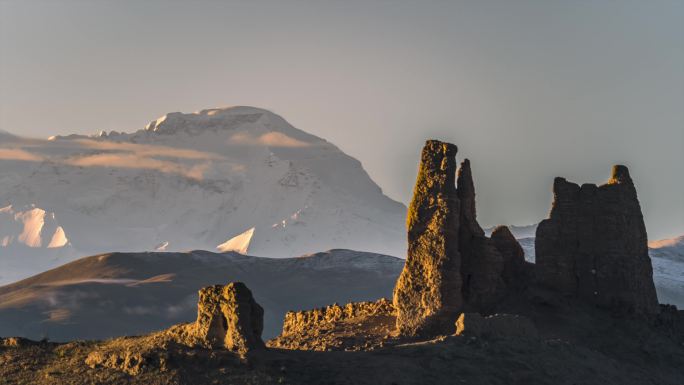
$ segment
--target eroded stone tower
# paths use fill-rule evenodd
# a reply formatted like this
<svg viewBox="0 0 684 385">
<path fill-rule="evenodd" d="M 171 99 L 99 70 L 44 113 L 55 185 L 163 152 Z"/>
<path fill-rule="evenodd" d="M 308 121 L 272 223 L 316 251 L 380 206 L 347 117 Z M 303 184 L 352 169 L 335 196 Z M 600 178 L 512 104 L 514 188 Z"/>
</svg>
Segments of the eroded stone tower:
<svg viewBox="0 0 684 385">
<path fill-rule="evenodd" d="M 453 324 L 453 320 L 464 302 L 461 293 L 461 259 L 458 247 L 460 204 L 455 186 L 457 146 L 430 139 L 424 146 L 412 200 L 409 206 L 407 221 L 408 235 L 408 253 L 406 263 L 394 289 L 393 303 L 397 311 L 397 327 L 401 333 L 411 335 Z"/>
<path fill-rule="evenodd" d="M 393 303 L 397 311 L 397 327 L 403 335 L 450 333 L 459 313 L 464 310 L 488 313 L 505 292 L 504 271 L 504 257 L 492 240 L 486 237 L 476 218 L 475 190 L 469 161 L 465 158 L 457 174 L 455 157 L 457 152 L 456 145 L 429 139 L 423 148 L 413 198 L 410 204 L 407 222 L 408 232 L 408 251 L 406 263 L 395 287 Z M 508 248 L 512 247 L 509 243 L 504 244 Z"/>
<path fill-rule="evenodd" d="M 648 254 L 647 235 L 635 187 L 626 166 L 613 166 L 612 176 L 606 184 L 601 185 L 585 184 L 581 186 L 556 177 L 553 188 L 554 199 L 550 217 L 539 224 L 536 235 L 536 263 L 538 281 L 543 285 L 567 295 L 576 296 L 599 306 L 626 313 L 647 314 L 657 313 L 659 308 L 653 279 L 651 262 Z"/>
</svg>

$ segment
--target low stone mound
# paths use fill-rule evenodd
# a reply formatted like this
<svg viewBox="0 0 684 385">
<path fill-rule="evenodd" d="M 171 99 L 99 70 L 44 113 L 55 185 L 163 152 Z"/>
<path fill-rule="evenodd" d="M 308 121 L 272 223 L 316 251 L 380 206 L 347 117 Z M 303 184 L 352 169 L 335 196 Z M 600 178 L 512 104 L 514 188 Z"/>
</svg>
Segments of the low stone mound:
<svg viewBox="0 0 684 385">
<path fill-rule="evenodd" d="M 168 366 L 170 354 L 166 349 L 145 349 L 136 342 L 131 346 L 123 342 L 115 340 L 117 349 L 110 346 L 106 349 L 101 349 L 95 350 L 89 353 L 85 360 L 85 364 L 93 369 L 100 367 L 108 368 L 122 371 L 130 375 L 135 376 L 140 374 L 147 369 L 152 369 L 162 371 L 170 370 Z"/>
<path fill-rule="evenodd" d="M 173 340 L 173 334 L 168 330 L 149 335 L 138 337 L 123 337 L 97 344 L 91 348 L 84 360 L 85 365 L 91 369 L 99 369 L 106 368 L 125 373 L 131 376 L 149 375 L 151 373 L 171 373 L 186 365 L 195 365 L 199 368 L 210 370 L 229 367 L 237 368 L 243 365 L 244 357 L 224 349 L 206 349 L 201 347 L 182 344 Z M 171 330 L 183 325 L 178 325 Z"/>
<path fill-rule="evenodd" d="M 537 329 L 532 321 L 526 317 L 512 314 L 495 314 L 490 316 L 484 317 L 478 313 L 462 313 L 458 318 L 456 322 L 456 335 L 461 335 L 479 337 L 488 337 L 503 338 L 508 337 L 531 338 L 538 338 L 539 334 Z"/>
<path fill-rule="evenodd" d="M 315 350 L 319 351 L 336 350 L 369 350 L 384 345 L 384 341 L 389 337 L 395 326 L 396 312 L 390 300 L 384 298 L 373 302 L 363 302 L 349 303 L 342 306 L 335 304 L 326 307 L 306 311 L 288 312 L 285 317 L 282 334 L 267 343 L 268 347 L 297 350 Z"/>
<path fill-rule="evenodd" d="M 283 326 L 283 334 L 293 334 L 305 329 L 315 328 L 319 328 L 324 325 L 338 322 L 359 317 L 365 317 L 386 315 L 389 316 L 394 314 L 394 309 L 391 303 L 388 299 L 383 298 L 375 302 L 365 302 L 349 303 L 343 306 L 335 304 L 322 308 L 307 311 L 289 312 L 286 314 Z"/>
<path fill-rule="evenodd" d="M 12 348 L 16 348 L 23 347 L 40 344 L 42 342 L 33 341 L 25 338 L 19 337 L 10 337 L 8 338 L 0 338 L 0 347 Z"/>
</svg>

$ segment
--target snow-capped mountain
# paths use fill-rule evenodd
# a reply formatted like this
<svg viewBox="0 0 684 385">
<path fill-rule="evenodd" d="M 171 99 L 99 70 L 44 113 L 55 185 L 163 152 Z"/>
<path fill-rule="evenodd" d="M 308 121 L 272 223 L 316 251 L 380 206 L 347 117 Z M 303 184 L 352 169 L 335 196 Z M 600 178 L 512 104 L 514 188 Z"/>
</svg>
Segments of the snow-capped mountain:
<svg viewBox="0 0 684 385">
<path fill-rule="evenodd" d="M 649 242 L 649 248 L 652 256 L 684 263 L 684 235 L 669 239 L 658 240 Z"/>
<path fill-rule="evenodd" d="M 62 248 L 68 244 L 68 239 L 63 229 L 57 222 L 54 213 L 48 213 L 44 210 L 33 206 L 20 210 L 15 210 L 11 205 L 0 209 L 0 232 L 3 236 L 0 239 L 0 247 L 8 247 L 12 245 L 16 245 L 20 247 L 41 248 Z"/>
<path fill-rule="evenodd" d="M 5 131 L 1 129 L 0 130 L 0 140 L 4 140 L 9 139 L 14 137 L 14 135 L 10 134 L 11 133 Z"/>
<path fill-rule="evenodd" d="M 10 206 L 0 208 L 0 284 L 9 282 L 15 278 L 35 274 L 37 268 L 54 265 L 65 259 L 69 259 L 76 254 L 69 242 L 68 236 L 58 222 L 54 213 L 32 206 L 17 208 Z"/>
<path fill-rule="evenodd" d="M 675 238 L 653 241 L 649 242 L 649 251 L 652 261 L 658 296 L 661 302 L 676 304 L 680 308 L 684 308 L 684 235 Z"/>
<path fill-rule="evenodd" d="M 60 231 L 54 244 L 46 230 L 40 231 L 39 244 L 33 237 L 29 248 L 67 247 L 71 250 L 56 261 L 52 255 L 40 261 L 31 260 L 34 274 L 76 257 L 110 251 L 178 251 L 201 249 L 225 252 L 234 251 L 267 257 L 290 257 L 333 248 L 347 248 L 398 256 L 405 254 L 404 216 L 405 206 L 385 196 L 356 160 L 325 140 L 297 129 L 275 113 L 252 107 L 231 107 L 186 114 L 171 113 L 151 122 L 146 128 L 131 133 L 103 132 L 94 136 L 73 135 L 52 137 L 48 140 L 26 139 L 4 133 L 0 143 L 0 208 L 32 213 L 58 223 Z M 21 242 L 19 228 L 26 220 L 17 222 L 16 214 L 0 215 L 0 242 L 5 238 Z M 22 252 L 0 245 L 0 262 L 23 257 Z M 19 278 L 1 267 L 0 283 Z"/>
</svg>

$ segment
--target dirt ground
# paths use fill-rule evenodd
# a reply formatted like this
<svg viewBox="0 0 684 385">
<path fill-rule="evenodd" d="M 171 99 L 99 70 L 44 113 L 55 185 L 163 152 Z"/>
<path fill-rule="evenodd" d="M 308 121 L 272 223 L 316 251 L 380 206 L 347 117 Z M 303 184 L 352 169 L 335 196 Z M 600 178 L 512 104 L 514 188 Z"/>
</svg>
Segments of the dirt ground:
<svg viewBox="0 0 684 385">
<path fill-rule="evenodd" d="M 426 341 L 403 342 L 396 340 L 383 346 L 373 345 L 372 350 L 334 351 L 297 350 L 277 348 L 255 351 L 243 358 L 224 350 L 207 350 L 160 342 L 153 336 L 131 337 L 102 341 L 78 341 L 62 344 L 12 339 L 4 339 L 0 346 L 0 384 L 331 384 L 407 385 L 412 384 L 589 384 L 680 385 L 684 383 L 684 336 L 669 325 L 654 326 L 644 321 L 622 319 L 610 314 L 585 313 L 576 307 L 571 310 L 536 311 L 532 316 L 540 331 L 540 336 L 533 338 L 519 337 L 495 338 L 449 335 Z M 342 337 L 347 340 L 350 325 L 344 325 Z"/>
</svg>

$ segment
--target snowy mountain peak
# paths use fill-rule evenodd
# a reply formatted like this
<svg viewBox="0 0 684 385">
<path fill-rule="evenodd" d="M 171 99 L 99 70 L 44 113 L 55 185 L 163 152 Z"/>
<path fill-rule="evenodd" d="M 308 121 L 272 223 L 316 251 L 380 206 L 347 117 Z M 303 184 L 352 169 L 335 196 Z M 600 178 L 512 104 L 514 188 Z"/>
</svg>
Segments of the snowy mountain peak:
<svg viewBox="0 0 684 385">
<path fill-rule="evenodd" d="M 63 228 L 58 224 L 54 213 L 49 213 L 44 210 L 33 205 L 27 207 L 23 209 L 16 209 L 11 205 L 0 208 L 0 247 L 7 247 L 17 245 L 32 248 L 60 248 L 66 246 L 69 241 Z"/>
<path fill-rule="evenodd" d="M 32 204 L 56 215 L 69 247 L 74 253 L 73 257 L 113 251 L 179 251 L 197 249 L 226 251 L 231 250 L 267 257 L 289 257 L 336 248 L 363 250 L 402 257 L 405 252 L 404 220 L 406 207 L 382 194 L 379 186 L 372 181 L 359 161 L 347 155 L 331 143 L 294 127 L 277 114 L 258 108 L 242 106 L 207 110 L 191 113 L 170 113 L 152 122 L 145 128 L 132 133 L 104 132 L 90 136 L 74 135 L 55 137 L 50 141 L 32 141 L 29 146 L 0 140 L 0 206 L 24 207 Z M 14 217 L 7 216 L 5 228 L 0 228 L 0 240 L 7 236 L 17 239 L 21 227 Z M 41 246 L 48 247 L 56 230 L 41 236 Z M 36 271 L 51 267 L 58 262 L 51 259 L 44 264 L 35 263 Z M 7 251 L 0 246 L 0 271 Z M 54 245 L 66 242 L 59 233 Z"/>
<path fill-rule="evenodd" d="M 666 248 L 673 247 L 679 247 L 684 248 L 684 235 L 678 237 L 667 239 L 657 240 L 649 242 L 649 248 L 656 249 Z"/>
<path fill-rule="evenodd" d="M 199 128 L 230 129 L 242 123 L 254 123 L 266 114 L 273 114 L 265 110 L 251 107 L 230 107 L 226 108 L 208 109 L 193 113 L 187 113 L 175 112 L 169 113 L 151 122 L 146 126 L 145 130 L 163 134 L 174 134 L 181 130 L 190 130 Z"/>
<path fill-rule="evenodd" d="M 278 132 L 288 136 L 257 138 L 263 144 L 275 144 L 284 139 L 284 145 L 296 143 L 302 145 L 325 141 L 295 128 L 277 114 L 264 109 L 246 106 L 238 106 L 234 107 L 207 109 L 192 113 L 171 112 L 151 122 L 145 127 L 144 132 L 165 135 L 175 135 L 181 133 L 192 135 L 197 135 L 212 132 L 238 131 L 242 129 L 255 133 L 266 134 L 270 132 Z"/>
<path fill-rule="evenodd" d="M 236 252 L 242 254 L 246 254 L 249 249 L 250 243 L 254 234 L 255 228 L 253 227 L 240 234 L 217 246 L 216 249 L 223 253 L 228 252 Z"/>
<path fill-rule="evenodd" d="M 0 129 L 0 138 L 12 138 L 16 136 L 4 130 Z"/>
</svg>

